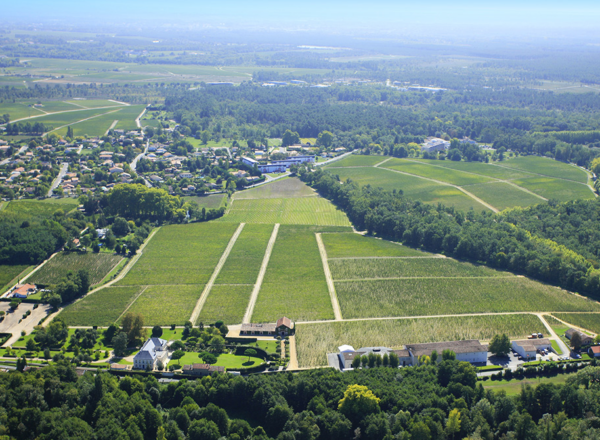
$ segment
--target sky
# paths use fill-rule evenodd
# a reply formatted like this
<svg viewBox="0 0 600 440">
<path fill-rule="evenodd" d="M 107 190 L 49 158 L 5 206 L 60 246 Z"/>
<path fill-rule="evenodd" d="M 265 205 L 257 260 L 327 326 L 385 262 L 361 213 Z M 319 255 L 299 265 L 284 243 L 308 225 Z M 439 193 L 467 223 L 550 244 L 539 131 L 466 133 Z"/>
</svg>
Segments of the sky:
<svg viewBox="0 0 600 440">
<path fill-rule="evenodd" d="M 296 30 L 322 29 L 334 32 L 338 30 L 364 32 L 410 32 L 416 29 L 426 33 L 488 29 L 492 32 L 534 31 L 538 30 L 563 32 L 567 30 L 578 32 L 595 31 L 600 15 L 600 1 L 576 0 L 569 1 L 543 0 L 455 0 L 451 1 L 431 0 L 414 1 L 398 0 L 319 0 L 306 0 L 291 2 L 268 0 L 251 1 L 247 0 L 169 0 L 21 0 L 17 2 L 4 2 L 0 22 L 38 22 L 52 20 L 67 22 L 96 24 L 132 22 L 137 24 L 150 23 L 160 25 L 236 26 L 240 28 L 265 27 Z"/>
</svg>

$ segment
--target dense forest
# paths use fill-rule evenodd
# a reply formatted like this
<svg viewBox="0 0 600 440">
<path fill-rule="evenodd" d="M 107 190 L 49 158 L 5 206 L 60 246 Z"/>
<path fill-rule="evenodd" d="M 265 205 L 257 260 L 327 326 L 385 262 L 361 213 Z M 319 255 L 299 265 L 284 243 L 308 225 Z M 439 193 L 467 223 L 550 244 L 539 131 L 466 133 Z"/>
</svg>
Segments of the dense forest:
<svg viewBox="0 0 600 440">
<path fill-rule="evenodd" d="M 594 238 L 600 227 L 597 217 L 586 218 L 586 213 L 597 212 L 599 201 L 557 204 L 553 202 L 524 210 L 498 214 L 470 211 L 466 213 L 439 204 L 435 206 L 405 198 L 400 190 L 391 192 L 369 186 L 360 186 L 353 181 L 340 182 L 336 176 L 320 169 L 311 172 L 302 167 L 299 171 L 300 178 L 345 211 L 356 228 L 415 247 L 481 263 L 493 267 L 527 275 L 532 278 L 598 299 L 600 290 L 600 272 L 597 268 L 596 251 Z M 574 233 L 577 224 L 576 238 L 569 234 Z M 569 212 L 573 215 L 558 215 Z"/>
<path fill-rule="evenodd" d="M 259 374 L 245 378 L 222 374 L 191 381 L 183 380 L 162 384 L 153 376 L 136 375 L 120 378 L 107 373 L 77 375 L 73 365 L 63 361 L 41 369 L 0 375 L 0 435 L 19 440 L 35 439 L 120 440 L 243 440 L 335 440 L 356 439 L 371 440 L 516 439 L 520 440 L 549 439 L 597 439 L 600 435 L 597 415 L 600 411 L 599 367 L 590 366 L 571 376 L 565 385 L 542 384 L 534 388 L 527 384 L 515 398 L 486 390 L 477 382 L 474 366 L 448 357 L 437 364 L 403 368 L 378 367 L 342 373 L 329 369 L 271 375 Z"/>
</svg>

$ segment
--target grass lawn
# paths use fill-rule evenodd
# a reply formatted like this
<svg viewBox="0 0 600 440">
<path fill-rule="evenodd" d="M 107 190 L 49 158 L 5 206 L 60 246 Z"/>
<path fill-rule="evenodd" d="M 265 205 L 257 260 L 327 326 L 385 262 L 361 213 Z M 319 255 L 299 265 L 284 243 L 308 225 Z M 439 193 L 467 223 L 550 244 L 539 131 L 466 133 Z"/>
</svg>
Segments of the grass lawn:
<svg viewBox="0 0 600 440">
<path fill-rule="evenodd" d="M 216 366 L 222 366 L 229 370 L 230 369 L 236 369 L 252 367 L 264 363 L 263 359 L 255 357 L 239 356 L 227 353 L 221 353 L 217 358 Z M 193 352 L 186 352 L 182 358 L 178 360 L 173 360 L 169 362 L 169 365 L 180 365 L 178 366 L 188 365 L 196 363 L 204 363 L 202 359 L 199 358 L 199 353 Z"/>
<path fill-rule="evenodd" d="M 335 286 L 343 316 L 349 318 L 432 315 L 442 313 L 451 314 L 489 312 L 514 312 L 539 311 L 541 307 L 548 310 L 581 311 L 600 310 L 600 305 L 588 300 L 566 293 L 561 289 L 536 282 L 523 277 L 494 278 L 459 278 L 379 280 L 336 282 Z"/>
<path fill-rule="evenodd" d="M 551 377 L 542 377 L 507 381 L 503 380 L 499 381 L 491 381 L 481 382 L 486 390 L 499 391 L 505 391 L 507 396 L 516 396 L 520 394 L 522 386 L 527 385 L 536 386 L 542 384 L 552 384 L 557 385 L 566 383 L 567 379 L 572 375 L 569 374 L 561 374 Z"/>
<path fill-rule="evenodd" d="M 67 324 L 71 326 L 88 326 L 93 325 L 108 326 L 114 323 L 133 300 L 142 290 L 142 286 L 113 287 L 111 286 L 87 296 L 63 309 L 59 316 L 64 319 Z"/>
<path fill-rule="evenodd" d="M 301 227 L 282 225 L 279 230 L 277 240 L 275 244 L 257 301 L 252 322 L 273 322 L 282 316 L 286 316 L 293 320 L 333 319 L 333 312 L 315 234 L 321 230 L 316 227 Z"/>
<path fill-rule="evenodd" d="M 554 350 L 555 351 L 557 355 L 562 355 L 564 354 L 560 348 L 559 344 L 553 338 L 551 341 L 551 345 Z"/>
<path fill-rule="evenodd" d="M 157 325 L 168 325 L 172 324 L 181 325 L 188 321 L 196 304 L 202 292 L 204 285 L 169 285 L 167 286 L 148 286 L 132 305 L 128 311 L 129 312 L 141 314 L 144 318 L 144 324 L 152 326 Z"/>
<path fill-rule="evenodd" d="M 246 199 L 234 200 L 227 214 L 219 220 L 219 222 L 252 223 L 298 225 L 315 225 L 350 226 L 350 222 L 344 212 L 338 209 L 326 199 L 318 197 L 303 197 L 280 199 L 271 198 L 261 199 Z"/>
<path fill-rule="evenodd" d="M 503 182 L 490 182 L 492 183 L 479 184 L 466 186 L 465 189 L 498 209 L 503 210 L 507 208 L 518 207 L 526 207 L 545 202 L 544 200 L 531 194 L 517 188 L 509 183 Z"/>
<path fill-rule="evenodd" d="M 586 329 L 596 334 L 600 334 L 600 314 L 580 314 L 558 313 L 554 313 L 556 317 L 576 326 L 581 328 Z M 564 325 L 566 331 L 569 327 Z"/>
<path fill-rule="evenodd" d="M 144 250 L 143 254 L 124 279 L 119 282 L 120 285 L 164 285 L 187 284 L 205 284 L 209 279 L 238 224 L 211 222 L 182 225 L 172 225 L 161 228 L 155 235 Z"/>
<path fill-rule="evenodd" d="M 276 350 L 279 345 L 280 347 L 280 341 L 274 340 L 259 340 L 255 343 L 249 345 L 254 345 L 268 352 L 269 353 L 276 353 Z"/>
<path fill-rule="evenodd" d="M 544 331 L 545 327 L 535 315 L 523 314 L 525 315 L 501 315 L 408 319 L 369 321 L 351 321 L 296 325 L 296 342 L 300 367 L 314 367 L 327 365 L 326 353 L 337 352 L 337 347 L 347 343 L 356 349 L 369 346 L 384 346 L 392 348 L 400 348 L 403 344 L 475 339 L 489 340 L 496 334 L 506 333 L 512 339 L 522 338 L 534 331 Z"/>
<path fill-rule="evenodd" d="M 315 191 L 297 178 L 290 178 L 280 179 L 272 183 L 266 184 L 253 188 L 235 193 L 235 200 L 246 199 L 277 198 L 311 197 L 317 195 Z"/>
<path fill-rule="evenodd" d="M 544 315 L 544 318 L 551 327 L 559 337 L 565 336 L 564 335 L 564 334 L 569 328 L 569 326 L 559 321 L 552 316 L 550 315 Z"/>
<path fill-rule="evenodd" d="M 31 283 L 54 284 L 60 281 L 70 271 L 76 272 L 81 269 L 87 269 L 90 274 L 91 284 L 97 284 L 124 258 L 118 255 L 106 253 L 95 253 L 61 252 L 50 260 L 30 278 Z"/>
<path fill-rule="evenodd" d="M 215 323 L 216 321 L 221 320 L 227 325 L 241 323 L 250 298 L 253 287 L 252 285 L 214 285 L 211 290 L 199 316 L 198 321 L 207 324 Z"/>
<path fill-rule="evenodd" d="M 388 241 L 353 233 L 337 233 L 335 234 L 322 234 L 322 239 L 326 248 L 328 258 L 365 257 L 408 257 L 421 256 L 426 257 L 432 255 L 403 245 Z"/>
</svg>

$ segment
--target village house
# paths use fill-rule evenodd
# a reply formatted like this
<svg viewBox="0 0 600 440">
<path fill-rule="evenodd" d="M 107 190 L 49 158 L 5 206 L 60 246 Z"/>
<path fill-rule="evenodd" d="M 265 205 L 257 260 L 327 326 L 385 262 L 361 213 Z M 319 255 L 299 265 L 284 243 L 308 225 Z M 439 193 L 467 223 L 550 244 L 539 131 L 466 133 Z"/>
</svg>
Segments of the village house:
<svg viewBox="0 0 600 440">
<path fill-rule="evenodd" d="M 15 298 L 23 299 L 28 297 L 29 295 L 34 294 L 37 292 L 37 288 L 35 285 L 31 284 L 18 284 L 14 289 L 12 292 L 12 297 Z"/>
<path fill-rule="evenodd" d="M 588 353 L 590 357 L 599 358 L 600 358 L 600 346 L 593 346 L 589 349 Z"/>
<path fill-rule="evenodd" d="M 588 345 L 593 343 L 593 338 L 590 336 L 578 330 L 571 328 L 569 328 L 565 333 L 565 337 L 570 340 L 575 333 L 579 334 L 582 345 Z"/>
<path fill-rule="evenodd" d="M 162 339 L 153 337 L 147 340 L 142 347 L 139 352 L 135 355 L 133 368 L 138 369 L 143 369 L 154 370 L 160 360 L 164 366 L 168 358 L 167 341 Z"/>
<path fill-rule="evenodd" d="M 288 336 L 293 333 L 294 325 L 290 319 L 286 317 L 279 318 L 276 323 L 255 324 L 249 323 L 245 323 L 241 325 L 240 336 Z"/>
</svg>

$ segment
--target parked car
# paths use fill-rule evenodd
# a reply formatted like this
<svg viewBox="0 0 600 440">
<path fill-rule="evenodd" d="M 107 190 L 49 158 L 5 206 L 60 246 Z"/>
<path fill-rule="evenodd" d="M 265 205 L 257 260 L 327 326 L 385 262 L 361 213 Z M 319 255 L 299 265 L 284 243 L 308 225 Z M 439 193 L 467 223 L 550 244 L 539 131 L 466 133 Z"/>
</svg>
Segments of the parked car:
<svg viewBox="0 0 600 440">
<path fill-rule="evenodd" d="M 537 337 L 538 335 L 538 338 L 543 338 L 543 334 L 542 333 L 538 333 Z"/>
</svg>

